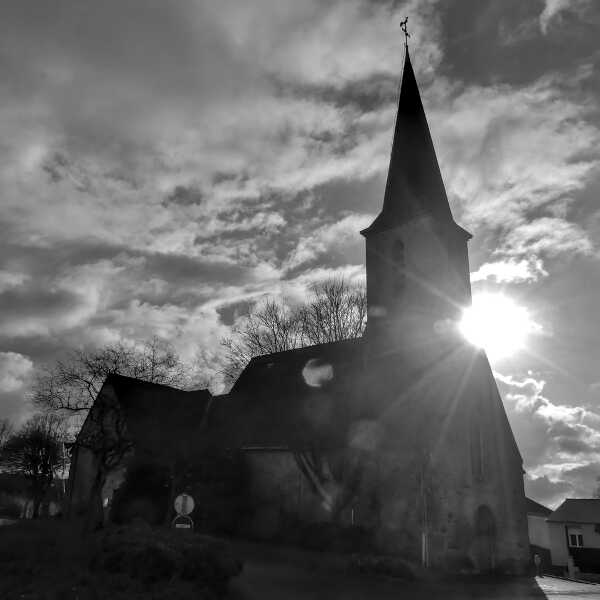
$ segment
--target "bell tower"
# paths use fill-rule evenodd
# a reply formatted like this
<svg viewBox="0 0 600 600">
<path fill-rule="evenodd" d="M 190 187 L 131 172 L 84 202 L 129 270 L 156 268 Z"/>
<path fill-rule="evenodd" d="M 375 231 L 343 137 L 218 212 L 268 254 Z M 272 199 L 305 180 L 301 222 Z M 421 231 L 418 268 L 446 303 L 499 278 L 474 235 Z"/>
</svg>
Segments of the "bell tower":
<svg viewBox="0 0 600 600">
<path fill-rule="evenodd" d="M 366 259 L 368 318 L 365 336 L 371 343 L 376 341 L 397 344 L 408 336 L 432 337 L 433 344 L 444 324 L 459 318 L 462 308 L 471 303 L 467 242 L 472 236 L 453 220 L 407 47 L 405 59 L 389 167 L 382 210 L 370 226 L 361 232 L 366 242 Z"/>
</svg>

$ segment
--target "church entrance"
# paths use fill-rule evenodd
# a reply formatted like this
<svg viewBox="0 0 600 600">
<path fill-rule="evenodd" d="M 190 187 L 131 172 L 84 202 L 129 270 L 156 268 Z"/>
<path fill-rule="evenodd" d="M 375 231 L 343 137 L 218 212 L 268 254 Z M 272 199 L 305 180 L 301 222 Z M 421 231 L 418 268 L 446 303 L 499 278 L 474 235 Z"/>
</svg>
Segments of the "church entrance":
<svg viewBox="0 0 600 600">
<path fill-rule="evenodd" d="M 475 519 L 475 555 L 476 565 L 480 572 L 489 572 L 495 569 L 496 534 L 496 524 L 494 516 L 492 512 L 488 506 L 482 505 L 477 509 Z"/>
</svg>

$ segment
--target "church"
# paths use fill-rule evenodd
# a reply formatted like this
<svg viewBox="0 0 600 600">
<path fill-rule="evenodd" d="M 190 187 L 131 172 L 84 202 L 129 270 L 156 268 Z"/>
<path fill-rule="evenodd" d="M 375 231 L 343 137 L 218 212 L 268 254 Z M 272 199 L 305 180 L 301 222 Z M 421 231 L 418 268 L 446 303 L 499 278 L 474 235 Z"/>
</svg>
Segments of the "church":
<svg viewBox="0 0 600 600">
<path fill-rule="evenodd" d="M 471 298 L 467 244 L 472 235 L 454 222 L 407 48 L 402 77 L 388 174 L 381 212 L 361 234 L 365 239 L 368 317 L 363 337 L 253 357 L 226 395 L 212 397 L 207 391 L 188 392 L 114 375 L 106 381 L 74 445 L 70 481 L 71 504 L 84 506 L 98 480 L 107 503 L 122 481 L 131 455 L 173 453 L 173 446 L 200 447 L 206 440 L 239 458 L 245 469 L 243 496 L 252 509 L 242 513 L 238 530 L 254 538 L 278 540 L 288 530 L 327 530 L 327 523 L 366 534 L 376 552 L 401 556 L 427 567 L 456 571 L 520 572 L 529 560 L 522 459 L 511 430 L 487 357 L 459 334 L 456 325 Z M 99 447 L 86 443 L 92 433 L 104 440 L 103 451 L 110 436 L 130 441 L 118 460 L 101 460 Z M 104 477 L 98 477 L 100 463 L 104 465 Z M 201 515 L 201 500 L 195 510 Z"/>
</svg>

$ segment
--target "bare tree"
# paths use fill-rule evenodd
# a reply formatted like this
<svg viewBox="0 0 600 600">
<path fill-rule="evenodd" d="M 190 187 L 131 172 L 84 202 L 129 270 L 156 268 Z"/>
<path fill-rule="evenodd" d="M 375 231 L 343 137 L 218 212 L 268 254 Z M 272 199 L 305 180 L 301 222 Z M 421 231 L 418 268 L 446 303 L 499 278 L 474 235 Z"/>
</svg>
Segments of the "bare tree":
<svg viewBox="0 0 600 600">
<path fill-rule="evenodd" d="M 298 310 L 290 306 L 286 303 L 269 300 L 260 308 L 247 314 L 242 324 L 233 330 L 233 337 L 222 340 L 222 344 L 226 351 L 225 363 L 223 369 L 226 380 L 233 382 L 252 357 L 260 355 L 283 351 L 303 345 L 302 326 Z"/>
<path fill-rule="evenodd" d="M 186 387 L 192 380 L 180 358 L 168 342 L 156 337 L 140 346 L 118 343 L 98 349 L 72 351 L 65 360 L 59 361 L 40 375 L 34 385 L 33 402 L 42 409 L 68 418 L 71 424 L 71 436 L 77 433 L 76 446 L 91 451 L 94 455 L 98 466 L 92 486 L 85 526 L 88 530 L 98 525 L 102 517 L 102 491 L 108 474 L 123 463 L 133 446 L 127 431 L 125 419 L 115 398 L 100 393 L 104 382 L 109 375 L 124 375 L 152 382 L 179 387 Z"/>
<path fill-rule="evenodd" d="M 333 278 L 313 285 L 311 295 L 304 305 L 294 306 L 285 300 L 280 302 L 270 300 L 246 316 L 238 327 L 234 328 L 232 337 L 222 340 L 225 353 L 223 372 L 228 382 L 233 382 L 252 357 L 322 343 L 332 342 L 359 337 L 363 332 L 366 320 L 366 294 L 363 287 L 351 284 L 341 278 Z"/>
<path fill-rule="evenodd" d="M 139 347 L 119 343 L 92 350 L 80 350 L 72 351 L 65 360 L 61 360 L 40 374 L 34 385 L 33 402 L 42 409 L 70 415 L 80 414 L 85 415 L 94 402 L 106 377 L 112 374 L 124 375 L 162 384 L 176 386 L 184 386 L 186 382 L 185 368 L 179 357 L 170 344 L 162 339 L 156 337 Z"/>
<path fill-rule="evenodd" d="M 55 474 L 62 464 L 61 448 L 63 435 L 63 425 L 61 419 L 55 415 L 47 414 L 39 414 L 34 416 L 16 433 L 10 436 L 3 446 L 0 452 L 0 464 L 6 472 L 24 475 L 30 481 L 33 501 L 33 518 L 38 518 L 41 504 L 53 480 Z"/>
<path fill-rule="evenodd" d="M 7 441 L 13 434 L 13 427 L 11 423 L 8 419 L 0 419 L 0 451 L 4 445 Z"/>
<path fill-rule="evenodd" d="M 312 288 L 312 296 L 308 303 L 300 307 L 298 311 L 301 324 L 303 340 L 309 344 L 325 343 L 360 337 L 364 329 L 366 318 L 367 307 L 366 296 L 364 288 L 349 284 L 342 278 L 334 278 L 315 284 Z"/>
</svg>

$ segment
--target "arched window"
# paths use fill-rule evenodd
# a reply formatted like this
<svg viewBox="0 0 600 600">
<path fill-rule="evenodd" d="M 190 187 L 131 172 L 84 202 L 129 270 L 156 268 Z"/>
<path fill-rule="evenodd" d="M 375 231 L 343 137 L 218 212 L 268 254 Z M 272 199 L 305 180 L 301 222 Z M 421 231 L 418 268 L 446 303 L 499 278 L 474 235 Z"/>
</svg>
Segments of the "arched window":
<svg viewBox="0 0 600 600">
<path fill-rule="evenodd" d="M 396 240 L 392 246 L 391 257 L 395 275 L 394 284 L 394 291 L 396 296 L 398 296 L 404 292 L 405 284 L 405 247 L 402 240 Z"/>
<path fill-rule="evenodd" d="M 482 505 L 478 507 L 475 516 L 475 536 L 474 545 L 476 564 L 481 572 L 488 572 L 493 570 L 496 566 L 496 544 L 497 530 L 495 516 L 487 505 Z"/>
</svg>

